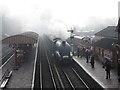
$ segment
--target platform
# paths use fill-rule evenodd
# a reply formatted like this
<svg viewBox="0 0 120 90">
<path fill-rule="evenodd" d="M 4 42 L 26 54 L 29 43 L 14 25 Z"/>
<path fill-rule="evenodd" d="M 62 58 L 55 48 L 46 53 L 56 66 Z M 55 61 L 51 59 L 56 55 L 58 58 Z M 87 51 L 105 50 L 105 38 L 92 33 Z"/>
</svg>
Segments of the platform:
<svg viewBox="0 0 120 90">
<path fill-rule="evenodd" d="M 33 70 L 34 66 L 35 56 L 36 47 L 33 47 L 31 51 L 30 50 L 30 54 L 26 57 L 28 57 L 28 59 L 21 63 L 19 68 L 17 69 L 19 70 L 13 70 L 13 73 L 11 77 L 9 82 L 8 83 L 6 87 L 8 90 L 10 89 L 14 89 L 13 90 L 18 88 L 23 89 L 25 89 L 30 90 L 30 89 L 32 85 L 32 80 Z"/>
<path fill-rule="evenodd" d="M 91 76 L 94 80 L 104 88 L 106 89 L 104 90 L 120 90 L 120 84 L 117 79 L 117 73 L 113 68 L 111 71 L 111 79 L 106 79 L 106 74 L 105 70 L 102 66 L 102 63 L 99 61 L 95 60 L 95 64 L 93 65 L 96 67 L 92 68 L 90 63 L 86 63 L 86 59 L 84 58 L 80 58 L 76 56 L 75 56 L 73 57 L 76 62 Z"/>
</svg>

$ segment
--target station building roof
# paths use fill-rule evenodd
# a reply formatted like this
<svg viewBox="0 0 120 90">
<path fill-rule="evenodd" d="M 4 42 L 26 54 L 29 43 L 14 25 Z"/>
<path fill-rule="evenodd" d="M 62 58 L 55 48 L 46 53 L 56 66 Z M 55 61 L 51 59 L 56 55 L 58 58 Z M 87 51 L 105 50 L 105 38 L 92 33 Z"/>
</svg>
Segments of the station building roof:
<svg viewBox="0 0 120 90">
<path fill-rule="evenodd" d="M 104 29 L 96 33 L 95 36 L 99 36 L 107 38 L 115 38 L 116 39 L 118 35 L 118 32 L 116 32 L 116 28 L 117 30 L 116 26 L 109 26 Z"/>
<path fill-rule="evenodd" d="M 107 50 L 111 50 L 112 52 L 113 48 L 112 44 L 114 43 L 117 43 L 117 40 L 116 39 L 104 38 L 94 43 L 94 46 L 100 47 Z"/>
<path fill-rule="evenodd" d="M 8 37 L 2 40 L 2 43 L 5 44 L 32 44 L 37 43 L 38 38 L 38 34 L 34 32 L 25 32 L 20 34 L 19 34 Z"/>
</svg>

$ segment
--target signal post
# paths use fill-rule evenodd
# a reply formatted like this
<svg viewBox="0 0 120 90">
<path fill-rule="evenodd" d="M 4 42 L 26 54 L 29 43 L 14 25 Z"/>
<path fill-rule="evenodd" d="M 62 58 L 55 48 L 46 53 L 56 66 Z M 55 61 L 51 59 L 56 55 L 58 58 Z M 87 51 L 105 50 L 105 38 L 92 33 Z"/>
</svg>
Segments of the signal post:
<svg viewBox="0 0 120 90">
<path fill-rule="evenodd" d="M 73 31 L 71 28 L 71 30 L 67 30 L 67 31 L 72 33 L 70 35 L 71 43 L 71 51 L 73 55 L 74 55 L 73 42 L 74 38 Z"/>
</svg>

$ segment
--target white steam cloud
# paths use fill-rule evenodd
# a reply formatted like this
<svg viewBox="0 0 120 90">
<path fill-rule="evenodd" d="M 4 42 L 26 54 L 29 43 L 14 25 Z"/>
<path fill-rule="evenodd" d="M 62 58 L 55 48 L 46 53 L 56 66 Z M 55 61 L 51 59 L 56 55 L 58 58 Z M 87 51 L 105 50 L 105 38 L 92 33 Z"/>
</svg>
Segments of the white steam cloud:
<svg viewBox="0 0 120 90">
<path fill-rule="evenodd" d="M 76 0 L 4 0 L 3 3 L 5 10 L 5 11 L 2 16 L 2 26 L 3 36 L 6 32 L 6 34 L 11 35 L 27 31 L 34 31 L 40 34 L 40 35 L 45 34 L 52 35 L 56 37 L 61 37 L 64 39 L 66 39 L 70 34 L 67 30 L 72 28 L 75 27 L 76 29 L 76 31 L 82 31 L 87 32 L 92 31 L 97 31 L 102 29 L 110 25 L 116 25 L 117 21 L 117 17 L 116 12 L 117 14 L 117 8 L 118 0 L 102 0 L 98 1 L 94 0 L 90 1 L 91 0 L 82 0 L 84 1 Z"/>
</svg>

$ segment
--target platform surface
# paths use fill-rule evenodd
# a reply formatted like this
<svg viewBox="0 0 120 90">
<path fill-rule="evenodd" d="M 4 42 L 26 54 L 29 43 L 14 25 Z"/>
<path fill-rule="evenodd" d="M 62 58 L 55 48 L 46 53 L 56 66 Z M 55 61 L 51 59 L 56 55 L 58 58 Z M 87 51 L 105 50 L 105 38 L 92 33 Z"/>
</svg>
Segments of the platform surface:
<svg viewBox="0 0 120 90">
<path fill-rule="evenodd" d="M 81 58 L 76 56 L 73 57 L 74 59 L 86 72 L 97 82 L 104 88 L 107 90 L 120 90 L 120 83 L 118 82 L 117 75 L 117 71 L 113 69 L 111 71 L 110 76 L 111 74 L 111 79 L 106 79 L 106 73 L 105 68 L 101 67 L 103 66 L 101 62 L 96 60 L 95 61 L 94 68 L 91 67 L 91 64 L 89 60 L 89 63 L 86 63 L 86 59 L 85 58 Z"/>
<path fill-rule="evenodd" d="M 17 88 L 23 89 L 26 88 L 28 90 L 31 88 L 32 82 L 32 78 L 34 65 L 35 57 L 35 49 L 37 48 L 34 47 L 28 56 L 28 59 L 21 63 L 19 68 L 17 69 L 19 70 L 13 70 L 13 73 L 8 83 L 6 88 L 9 90 L 9 88 L 12 88 L 13 90 Z"/>
</svg>

